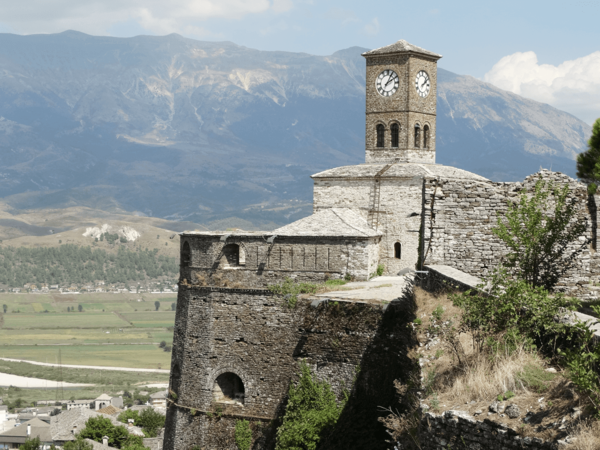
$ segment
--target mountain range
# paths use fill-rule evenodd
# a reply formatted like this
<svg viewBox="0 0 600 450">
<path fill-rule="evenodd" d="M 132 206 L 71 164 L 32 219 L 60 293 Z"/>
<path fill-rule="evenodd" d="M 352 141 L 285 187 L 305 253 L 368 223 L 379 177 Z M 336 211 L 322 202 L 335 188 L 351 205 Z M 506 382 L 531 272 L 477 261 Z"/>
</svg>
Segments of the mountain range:
<svg viewBox="0 0 600 450">
<path fill-rule="evenodd" d="M 0 196 L 5 206 L 16 211 L 50 208 L 82 207 L 198 223 L 211 227 L 274 228 L 312 213 L 312 174 L 328 168 L 364 162 L 365 61 L 360 54 L 368 49 L 352 47 L 324 57 L 300 53 L 259 51 L 227 42 L 201 42 L 176 35 L 124 38 L 98 37 L 70 31 L 58 34 L 24 36 L 0 33 Z M 462 168 L 501 182 L 519 180 L 543 166 L 574 176 L 576 153 L 583 151 L 592 128 L 568 113 L 502 90 L 469 76 L 458 75 L 438 68 L 437 162 Z"/>
</svg>

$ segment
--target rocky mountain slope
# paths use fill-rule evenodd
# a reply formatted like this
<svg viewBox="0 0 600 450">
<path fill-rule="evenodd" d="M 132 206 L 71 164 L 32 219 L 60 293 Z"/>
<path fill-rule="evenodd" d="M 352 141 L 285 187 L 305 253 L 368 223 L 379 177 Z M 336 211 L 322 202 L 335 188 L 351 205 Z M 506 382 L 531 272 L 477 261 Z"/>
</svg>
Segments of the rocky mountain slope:
<svg viewBox="0 0 600 450">
<path fill-rule="evenodd" d="M 359 54 L 366 49 L 354 47 L 325 56 L 283 52 L 262 52 L 226 42 L 200 42 L 179 36 L 119 38 L 95 37 L 71 31 L 59 34 L 20 36 L 0 33 L 0 196 L 14 210 L 84 206 L 101 210 L 126 210 L 157 217 L 208 224 L 215 229 L 227 226 L 270 227 L 294 220 L 311 213 L 312 183 L 308 175 L 334 166 L 361 163 L 364 159 L 364 60 Z M 537 170 L 540 165 L 574 174 L 574 155 L 583 149 L 591 127 L 568 114 L 496 88 L 470 77 L 461 76 L 439 69 L 438 116 L 438 162 L 454 165 L 497 180 L 517 180 Z"/>
</svg>

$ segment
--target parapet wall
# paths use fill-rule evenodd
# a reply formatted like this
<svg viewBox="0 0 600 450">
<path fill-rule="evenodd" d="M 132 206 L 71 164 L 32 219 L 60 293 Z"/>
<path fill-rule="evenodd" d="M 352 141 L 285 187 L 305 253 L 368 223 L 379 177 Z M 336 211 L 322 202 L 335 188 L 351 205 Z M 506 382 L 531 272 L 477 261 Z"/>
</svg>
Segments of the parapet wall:
<svg viewBox="0 0 600 450">
<path fill-rule="evenodd" d="M 449 180 L 428 178 L 424 180 L 423 210 L 422 214 L 424 234 L 423 251 L 425 265 L 440 264 L 453 267 L 476 277 L 482 277 L 490 273 L 501 261 L 506 252 L 506 248 L 501 240 L 493 234 L 492 229 L 496 227 L 498 216 L 506 213 L 508 209 L 508 202 L 518 200 L 522 191 L 532 192 L 536 182 L 540 178 L 559 187 L 568 184 L 572 197 L 577 201 L 576 217 L 587 221 L 587 231 L 570 247 L 574 248 L 583 242 L 588 242 L 584 250 L 578 257 L 575 265 L 559 282 L 557 287 L 581 299 L 596 299 L 598 290 L 592 284 L 600 282 L 600 256 L 596 251 L 596 198 L 588 196 L 586 186 L 561 173 L 544 170 L 539 173 L 527 177 L 523 183 L 496 183 L 480 181 Z"/>
</svg>

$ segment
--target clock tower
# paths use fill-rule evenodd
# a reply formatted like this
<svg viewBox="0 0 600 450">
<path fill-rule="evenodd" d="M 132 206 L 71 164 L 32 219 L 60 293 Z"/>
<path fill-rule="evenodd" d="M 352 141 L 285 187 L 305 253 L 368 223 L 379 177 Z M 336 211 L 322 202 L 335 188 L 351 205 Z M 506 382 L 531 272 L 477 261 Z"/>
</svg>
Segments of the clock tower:
<svg viewBox="0 0 600 450">
<path fill-rule="evenodd" d="M 366 163 L 373 164 L 401 162 L 434 164 L 436 144 L 436 112 L 437 62 L 442 56 L 410 44 L 403 39 L 393 44 L 363 53 L 366 60 Z"/>
</svg>

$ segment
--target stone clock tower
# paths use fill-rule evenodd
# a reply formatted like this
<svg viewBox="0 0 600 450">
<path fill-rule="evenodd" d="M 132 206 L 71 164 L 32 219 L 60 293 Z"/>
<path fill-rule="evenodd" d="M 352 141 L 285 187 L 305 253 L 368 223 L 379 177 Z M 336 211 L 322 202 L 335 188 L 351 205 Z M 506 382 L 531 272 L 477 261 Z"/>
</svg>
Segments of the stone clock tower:
<svg viewBox="0 0 600 450">
<path fill-rule="evenodd" d="M 435 164 L 436 143 L 436 109 L 437 65 L 440 55 L 410 44 L 403 39 L 393 44 L 363 53 L 366 61 L 366 163 L 373 164 L 403 163 L 401 162 Z"/>
</svg>

